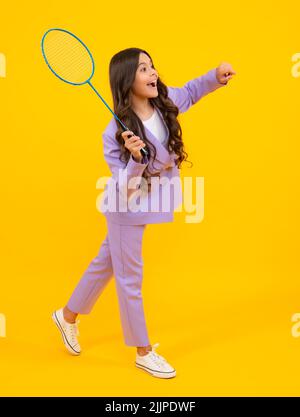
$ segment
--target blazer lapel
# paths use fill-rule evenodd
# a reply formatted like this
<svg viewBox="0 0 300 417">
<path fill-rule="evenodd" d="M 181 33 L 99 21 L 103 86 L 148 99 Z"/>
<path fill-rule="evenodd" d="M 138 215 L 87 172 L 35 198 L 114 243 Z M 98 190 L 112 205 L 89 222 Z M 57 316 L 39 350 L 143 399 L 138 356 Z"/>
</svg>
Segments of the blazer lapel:
<svg viewBox="0 0 300 417">
<path fill-rule="evenodd" d="M 147 136 L 155 146 L 157 152 L 156 159 L 169 167 L 175 166 L 175 162 L 173 161 L 178 157 L 173 150 L 170 154 L 169 152 L 156 136 L 144 125 L 144 128 L 147 134 Z M 154 105 L 157 111 L 159 116 L 165 127 L 168 133 L 168 138 L 169 136 L 169 130 L 167 125 L 161 113 L 160 109 Z"/>
</svg>

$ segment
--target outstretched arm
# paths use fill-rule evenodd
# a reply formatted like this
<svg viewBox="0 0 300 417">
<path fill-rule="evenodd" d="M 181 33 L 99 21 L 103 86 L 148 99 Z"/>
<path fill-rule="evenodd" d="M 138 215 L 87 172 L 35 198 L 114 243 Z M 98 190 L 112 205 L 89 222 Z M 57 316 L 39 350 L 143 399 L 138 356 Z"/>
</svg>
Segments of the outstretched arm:
<svg viewBox="0 0 300 417">
<path fill-rule="evenodd" d="M 188 82 L 181 88 L 172 87 L 168 87 L 168 93 L 169 97 L 174 103 L 178 108 L 180 113 L 186 112 L 191 106 L 199 101 L 203 97 L 221 87 L 225 86 L 235 73 L 232 68 L 230 64 L 225 63 L 221 63 L 220 66 L 209 71 L 207 73 Z"/>
</svg>

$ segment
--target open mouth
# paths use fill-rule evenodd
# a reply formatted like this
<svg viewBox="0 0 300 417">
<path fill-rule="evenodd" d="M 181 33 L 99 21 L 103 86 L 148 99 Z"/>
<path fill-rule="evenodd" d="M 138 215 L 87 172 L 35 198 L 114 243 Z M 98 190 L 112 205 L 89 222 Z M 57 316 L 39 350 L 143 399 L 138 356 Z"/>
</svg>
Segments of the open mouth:
<svg viewBox="0 0 300 417">
<path fill-rule="evenodd" d="M 156 88 L 157 86 L 156 82 L 153 82 L 146 85 L 149 86 L 153 88 Z"/>
</svg>

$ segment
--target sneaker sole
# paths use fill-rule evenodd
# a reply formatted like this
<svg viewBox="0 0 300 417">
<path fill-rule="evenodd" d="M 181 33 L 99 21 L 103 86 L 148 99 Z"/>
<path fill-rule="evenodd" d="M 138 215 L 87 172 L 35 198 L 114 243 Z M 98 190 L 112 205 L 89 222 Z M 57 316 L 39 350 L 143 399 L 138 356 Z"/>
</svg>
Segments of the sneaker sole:
<svg viewBox="0 0 300 417">
<path fill-rule="evenodd" d="M 171 372 L 158 372 L 146 367 L 135 362 L 136 367 L 137 367 L 145 371 L 155 377 L 166 379 L 172 378 L 176 376 L 176 370 L 175 370 Z"/>
<path fill-rule="evenodd" d="M 52 314 L 52 318 L 54 322 L 59 330 L 62 336 L 64 344 L 67 349 L 72 355 L 76 356 L 80 355 L 81 352 L 79 352 L 72 348 L 72 347 L 68 342 L 67 340 L 64 332 L 56 315 L 56 314 L 55 310 Z"/>
</svg>

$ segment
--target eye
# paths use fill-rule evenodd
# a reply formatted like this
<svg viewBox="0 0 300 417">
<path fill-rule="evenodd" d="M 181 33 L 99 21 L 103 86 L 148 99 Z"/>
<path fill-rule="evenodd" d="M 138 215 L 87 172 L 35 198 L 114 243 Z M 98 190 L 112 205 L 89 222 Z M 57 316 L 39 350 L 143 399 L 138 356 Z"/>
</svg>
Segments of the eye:
<svg viewBox="0 0 300 417">
<path fill-rule="evenodd" d="M 142 70 L 143 71 L 147 68 L 145 67 L 143 67 Z M 152 64 L 151 67 L 152 68 L 154 69 L 154 66 Z"/>
</svg>

